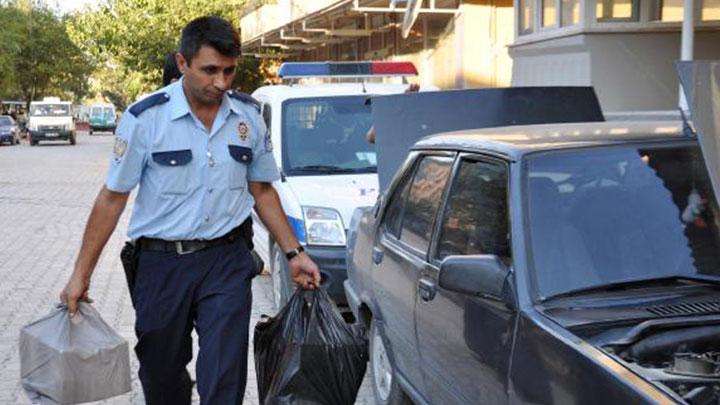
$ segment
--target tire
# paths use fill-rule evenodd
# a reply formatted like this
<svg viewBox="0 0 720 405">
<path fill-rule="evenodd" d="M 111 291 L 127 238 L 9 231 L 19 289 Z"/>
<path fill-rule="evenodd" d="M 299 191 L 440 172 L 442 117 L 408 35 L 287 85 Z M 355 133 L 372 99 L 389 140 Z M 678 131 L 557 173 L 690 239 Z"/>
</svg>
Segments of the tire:
<svg viewBox="0 0 720 405">
<path fill-rule="evenodd" d="M 36 146 L 38 143 L 39 142 L 35 140 L 31 140 L 30 143 L 31 146 Z"/>
<path fill-rule="evenodd" d="M 273 299 L 275 306 L 278 311 L 286 305 L 292 292 L 292 290 L 288 264 L 287 259 L 283 256 L 280 248 L 275 244 L 273 244 L 270 263 L 273 286 Z"/>
<path fill-rule="evenodd" d="M 382 337 L 379 333 L 376 323 L 373 318 L 370 323 L 369 340 L 369 352 L 370 358 L 369 365 L 370 377 L 374 399 L 376 404 L 381 405 L 408 405 L 412 403 L 399 385 L 391 362 Z"/>
<path fill-rule="evenodd" d="M 89 131 L 89 136 L 92 136 L 93 135 L 93 131 L 91 128 Z"/>
<path fill-rule="evenodd" d="M 70 140 L 70 145 L 76 145 L 76 138 L 75 136 L 71 136 L 69 142 Z"/>
</svg>

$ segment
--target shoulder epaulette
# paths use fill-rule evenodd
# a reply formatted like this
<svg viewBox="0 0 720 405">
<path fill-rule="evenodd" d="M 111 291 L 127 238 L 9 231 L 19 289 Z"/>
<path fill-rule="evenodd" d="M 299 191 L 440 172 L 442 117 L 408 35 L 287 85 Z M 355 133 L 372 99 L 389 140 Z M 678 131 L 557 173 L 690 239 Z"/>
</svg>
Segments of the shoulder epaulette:
<svg viewBox="0 0 720 405">
<path fill-rule="evenodd" d="M 228 91 L 228 95 L 232 98 L 251 105 L 257 109 L 258 113 L 262 112 L 261 111 L 261 103 L 257 100 L 251 96 L 245 93 L 236 91 Z"/>
<path fill-rule="evenodd" d="M 150 108 L 154 106 L 163 104 L 169 101 L 170 97 L 167 93 L 161 92 L 149 96 L 139 101 L 129 108 L 130 113 L 137 118 L 141 113 Z"/>
</svg>

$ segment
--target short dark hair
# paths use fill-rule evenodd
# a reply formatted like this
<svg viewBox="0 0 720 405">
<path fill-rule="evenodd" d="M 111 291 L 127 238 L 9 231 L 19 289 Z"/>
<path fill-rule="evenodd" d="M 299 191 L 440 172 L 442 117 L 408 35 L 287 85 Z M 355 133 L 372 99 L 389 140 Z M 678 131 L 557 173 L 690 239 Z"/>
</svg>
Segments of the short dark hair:
<svg viewBox="0 0 720 405">
<path fill-rule="evenodd" d="M 211 47 L 224 56 L 237 57 L 241 55 L 241 45 L 239 33 L 227 20 L 216 16 L 205 16 L 193 20 L 186 25 L 182 32 L 182 36 L 180 42 L 179 50 L 189 65 L 203 45 Z"/>
<path fill-rule="evenodd" d="M 166 54 L 163 68 L 162 82 L 163 80 L 163 86 L 169 85 L 174 79 L 178 79 L 182 76 L 177 65 L 176 58 L 176 52 L 171 52 Z"/>
</svg>

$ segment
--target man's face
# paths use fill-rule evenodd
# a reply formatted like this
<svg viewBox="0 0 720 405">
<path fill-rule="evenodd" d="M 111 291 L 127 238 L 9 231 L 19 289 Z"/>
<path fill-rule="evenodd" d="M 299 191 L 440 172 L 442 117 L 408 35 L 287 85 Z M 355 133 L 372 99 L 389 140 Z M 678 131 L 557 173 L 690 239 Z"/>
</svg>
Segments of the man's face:
<svg viewBox="0 0 720 405">
<path fill-rule="evenodd" d="M 237 67 L 237 58 L 223 55 L 211 47 L 203 45 L 191 61 L 187 61 L 180 52 L 176 54 L 176 59 L 178 66 L 183 74 L 184 85 L 188 94 L 193 100 L 202 104 L 215 104 L 220 103 L 224 92 L 230 89 Z"/>
</svg>

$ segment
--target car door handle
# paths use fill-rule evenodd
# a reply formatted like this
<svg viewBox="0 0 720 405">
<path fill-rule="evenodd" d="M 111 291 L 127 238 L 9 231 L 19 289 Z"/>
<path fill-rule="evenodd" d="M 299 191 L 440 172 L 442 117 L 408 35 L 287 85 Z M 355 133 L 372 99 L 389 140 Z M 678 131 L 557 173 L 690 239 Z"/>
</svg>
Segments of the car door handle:
<svg viewBox="0 0 720 405">
<path fill-rule="evenodd" d="M 372 258 L 374 263 L 379 265 L 382 261 L 384 257 L 384 253 L 382 249 L 378 247 L 373 247 L 372 254 Z"/>
<path fill-rule="evenodd" d="M 436 284 L 433 280 L 427 278 L 421 277 L 418 283 L 418 292 L 422 300 L 426 302 L 433 300 L 436 294 L 437 289 Z"/>
</svg>

